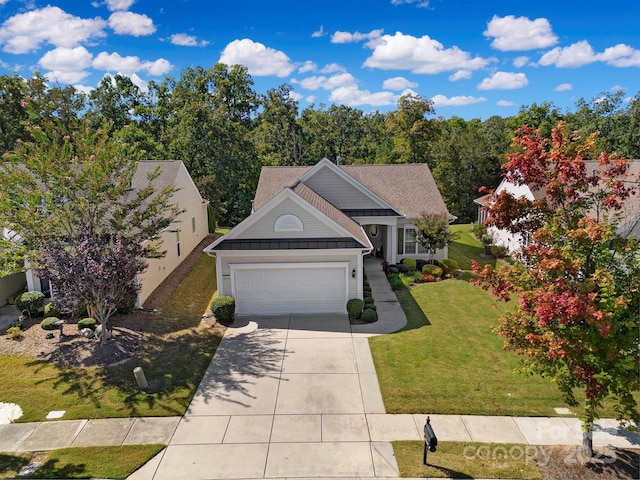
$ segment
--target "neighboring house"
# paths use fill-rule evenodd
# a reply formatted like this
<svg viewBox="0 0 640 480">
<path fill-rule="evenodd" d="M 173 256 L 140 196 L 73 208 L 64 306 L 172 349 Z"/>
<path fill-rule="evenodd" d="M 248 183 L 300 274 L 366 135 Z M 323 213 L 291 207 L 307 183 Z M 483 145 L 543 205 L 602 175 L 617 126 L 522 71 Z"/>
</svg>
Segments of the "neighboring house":
<svg viewBox="0 0 640 480">
<path fill-rule="evenodd" d="M 616 233 L 626 238 L 632 235 L 640 237 L 640 196 L 637 192 L 625 200 L 623 207 L 619 212 L 607 212 L 603 209 L 590 212 L 594 217 L 600 217 L 605 213 L 619 215 L 619 227 Z M 506 247 L 510 253 L 514 252 L 527 245 L 530 239 L 530 235 L 513 234 L 504 229 L 489 225 L 486 232 L 493 237 L 493 244 Z M 503 191 L 507 191 L 516 198 L 525 197 L 530 200 L 544 199 L 546 195 L 545 190 L 538 190 L 526 185 L 516 185 L 503 179 L 495 191 L 496 196 Z M 485 224 L 487 217 L 487 208 L 490 204 L 492 197 L 491 193 L 473 200 L 478 207 L 478 223 Z M 630 160 L 626 181 L 637 183 L 640 173 L 640 160 Z M 598 168 L 598 161 L 585 161 L 588 173 Z"/>
<path fill-rule="evenodd" d="M 363 256 L 374 255 L 395 264 L 404 257 L 429 258 L 428 251 L 418 244 L 412 221 L 424 213 L 442 213 L 450 217 L 427 164 L 367 165 L 336 165 L 325 158 L 312 167 L 263 167 L 254 200 L 253 213 L 225 235 L 206 248 L 205 252 L 216 256 L 218 294 L 234 296 L 238 314 L 262 314 L 344 312 L 349 298 L 363 298 Z M 446 249 L 436 253 L 436 258 L 444 258 L 448 253 Z"/>
<path fill-rule="evenodd" d="M 161 170 L 160 176 L 153 181 L 157 190 L 169 185 L 175 185 L 178 189 L 170 201 L 177 204 L 182 212 L 171 225 L 161 234 L 162 250 L 166 250 L 166 255 L 162 258 L 147 260 L 148 268 L 139 278 L 141 289 L 138 294 L 137 306 L 142 306 L 149 296 L 208 234 L 207 203 L 200 195 L 184 164 L 180 161 L 139 161 L 131 186 L 134 191 L 141 188 L 147 184 L 147 175 L 159 166 Z M 0 278 L 0 306 L 8 302 L 13 293 L 21 289 L 42 291 L 49 297 L 50 289 L 48 282 L 37 277 L 32 269 L 3 278 Z"/>
</svg>

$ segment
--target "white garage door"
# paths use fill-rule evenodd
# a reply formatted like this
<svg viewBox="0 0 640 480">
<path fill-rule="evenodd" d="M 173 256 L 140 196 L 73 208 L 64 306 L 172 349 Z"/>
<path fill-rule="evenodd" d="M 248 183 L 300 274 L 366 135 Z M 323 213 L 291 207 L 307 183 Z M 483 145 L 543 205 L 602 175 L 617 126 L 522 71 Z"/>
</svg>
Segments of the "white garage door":
<svg viewBox="0 0 640 480">
<path fill-rule="evenodd" d="M 233 295 L 236 300 L 237 312 L 241 314 L 318 313 L 345 312 L 348 292 L 347 287 L 348 263 L 332 263 L 230 265 Z"/>
</svg>

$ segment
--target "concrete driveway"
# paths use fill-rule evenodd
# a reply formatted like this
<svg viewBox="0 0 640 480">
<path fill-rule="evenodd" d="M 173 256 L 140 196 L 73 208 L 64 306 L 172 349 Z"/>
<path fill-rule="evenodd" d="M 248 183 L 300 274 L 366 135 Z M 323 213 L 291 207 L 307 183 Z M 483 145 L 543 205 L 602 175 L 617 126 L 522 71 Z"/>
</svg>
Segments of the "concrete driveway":
<svg viewBox="0 0 640 480">
<path fill-rule="evenodd" d="M 204 479 L 314 477 L 396 477 L 398 470 L 390 443 L 371 441 L 366 415 L 385 413 L 367 341 L 367 334 L 352 334 L 347 315 L 287 315 L 278 317 L 241 318 L 228 330 L 195 395 L 164 453 L 139 472 L 140 478 L 167 479 Z"/>
</svg>

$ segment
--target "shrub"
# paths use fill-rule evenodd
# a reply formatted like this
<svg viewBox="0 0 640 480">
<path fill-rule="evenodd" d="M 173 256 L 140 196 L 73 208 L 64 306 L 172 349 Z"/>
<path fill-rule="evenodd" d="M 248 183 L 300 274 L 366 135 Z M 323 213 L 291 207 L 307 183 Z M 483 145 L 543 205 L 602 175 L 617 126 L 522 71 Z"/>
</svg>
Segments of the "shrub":
<svg viewBox="0 0 640 480">
<path fill-rule="evenodd" d="M 486 234 L 487 228 L 485 225 L 479 224 L 473 224 L 471 228 L 471 231 L 477 239 L 480 239 Z"/>
<path fill-rule="evenodd" d="M 348 315 L 350 319 L 359 319 L 362 313 L 364 302 L 363 300 L 357 298 L 353 298 L 348 300 L 346 307 Z"/>
<path fill-rule="evenodd" d="M 421 259 L 417 259 L 416 262 L 416 270 L 421 273 L 423 266 L 429 263 L 427 260 Z"/>
<path fill-rule="evenodd" d="M 8 328 L 6 331 L 7 336 L 12 339 L 18 339 L 22 337 L 22 331 L 19 326 L 15 326 Z"/>
<path fill-rule="evenodd" d="M 211 303 L 211 311 L 215 316 L 218 321 L 223 322 L 230 323 L 234 321 L 235 317 L 235 299 L 230 296 L 220 296 L 213 299 Z"/>
<path fill-rule="evenodd" d="M 436 265 L 428 264 L 423 267 L 422 272 L 424 274 L 433 275 L 431 276 L 437 277 L 435 278 L 440 277 L 443 273 L 443 272 L 442 268 Z"/>
<path fill-rule="evenodd" d="M 372 323 L 376 321 L 377 321 L 378 318 L 376 310 L 370 309 L 365 309 L 363 312 L 362 316 L 362 320 L 368 323 Z"/>
<path fill-rule="evenodd" d="M 371 294 L 364 294 L 363 298 L 363 302 L 366 303 L 374 303 L 374 300 Z"/>
<path fill-rule="evenodd" d="M 508 255 L 508 251 L 507 247 L 500 245 L 493 245 L 490 250 L 492 255 L 497 258 L 503 258 Z"/>
<path fill-rule="evenodd" d="M 402 260 L 402 264 L 407 266 L 411 271 L 416 270 L 416 260 L 411 258 L 406 258 Z"/>
<path fill-rule="evenodd" d="M 57 330 L 59 327 L 54 323 L 60 320 L 58 317 L 45 317 L 40 324 L 41 328 L 45 330 Z"/>
<path fill-rule="evenodd" d="M 395 265 L 389 265 L 387 272 L 389 274 L 398 274 L 399 272 L 399 270 L 397 266 Z"/>
<path fill-rule="evenodd" d="M 43 293 L 38 291 L 29 291 L 31 292 L 26 292 L 16 297 L 15 301 L 15 305 L 17 309 L 21 312 L 27 310 L 32 317 L 38 315 L 39 311 L 44 305 L 44 301 L 45 297 Z"/>
<path fill-rule="evenodd" d="M 400 263 L 402 264 L 397 264 L 396 267 L 398 269 L 399 273 L 408 273 L 410 270 L 408 266 L 404 264 Z"/>
<path fill-rule="evenodd" d="M 372 290 L 370 286 L 364 286 L 363 288 L 363 292 L 371 292 Z"/>
<path fill-rule="evenodd" d="M 44 316 L 47 317 L 60 317 L 62 314 L 62 310 L 60 305 L 56 302 L 48 302 L 44 307 Z"/>
<path fill-rule="evenodd" d="M 90 329 L 95 331 L 97 327 L 97 321 L 93 318 L 88 317 L 90 318 L 84 318 L 82 319 L 77 322 L 77 326 L 79 331 L 85 328 L 90 328 Z"/>
<path fill-rule="evenodd" d="M 388 275 L 388 279 L 392 290 L 399 290 L 405 288 L 405 286 L 399 274 L 395 273 L 397 274 L 392 274 Z"/>
<path fill-rule="evenodd" d="M 363 309 L 364 310 L 368 309 L 377 310 L 377 308 L 375 304 L 373 303 L 365 303 Z"/>
<path fill-rule="evenodd" d="M 445 258 L 440 262 L 442 266 L 443 267 L 450 271 L 453 271 L 458 270 L 459 267 L 457 261 L 454 260 L 450 258 Z"/>
<path fill-rule="evenodd" d="M 137 293 L 133 293 L 117 307 L 117 312 L 123 314 L 132 314 L 135 308 L 137 301 Z"/>
</svg>

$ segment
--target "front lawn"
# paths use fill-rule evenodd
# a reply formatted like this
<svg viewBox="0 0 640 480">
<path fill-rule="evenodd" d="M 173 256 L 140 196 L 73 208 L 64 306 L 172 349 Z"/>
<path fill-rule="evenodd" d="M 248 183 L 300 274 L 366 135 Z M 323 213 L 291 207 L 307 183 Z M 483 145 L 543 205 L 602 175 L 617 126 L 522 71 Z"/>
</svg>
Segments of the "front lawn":
<svg viewBox="0 0 640 480">
<path fill-rule="evenodd" d="M 440 282 L 420 284 L 410 289 L 396 292 L 408 318 L 408 325 L 399 333 L 370 338 L 370 344 L 386 409 L 390 413 L 422 413 L 535 416 L 555 416 L 554 407 L 566 407 L 556 386 L 550 382 L 539 377 L 524 376 L 514 372 L 520 365 L 518 355 L 502 350 L 502 339 L 492 332 L 499 315 L 512 305 L 500 303 L 494 306 L 494 300 L 488 293 L 469 282 L 472 257 L 480 260 L 481 246 L 471 235 L 468 226 L 454 226 L 462 231 L 460 238 L 449 247 L 450 257 L 456 260 L 465 273 L 460 277 Z M 602 414 L 614 416 L 613 409 L 606 409 Z"/>
<path fill-rule="evenodd" d="M 1 402 L 17 403 L 24 412 L 17 422 L 42 421 L 51 410 L 66 410 L 63 419 L 124 417 L 133 416 L 164 416 L 183 415 L 220 341 L 220 332 L 199 325 L 202 317 L 216 288 L 215 259 L 203 254 L 159 313 L 153 316 L 147 330 L 148 334 L 140 353 L 134 360 L 116 367 L 95 369 L 68 368 L 18 355 L 0 356 L 0 368 Z M 137 387 L 132 371 L 137 365 L 142 367 L 152 388 L 152 393 L 141 392 Z M 10 341 L 2 337 L 0 341 Z"/>
</svg>

